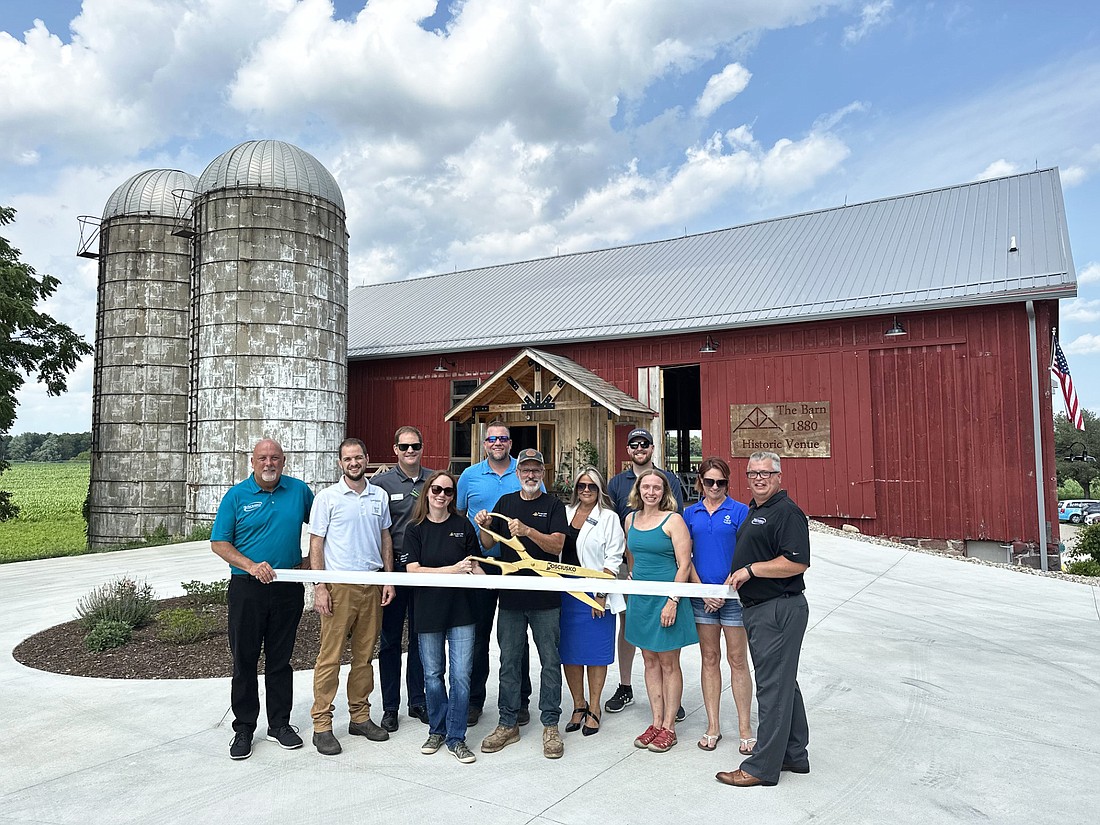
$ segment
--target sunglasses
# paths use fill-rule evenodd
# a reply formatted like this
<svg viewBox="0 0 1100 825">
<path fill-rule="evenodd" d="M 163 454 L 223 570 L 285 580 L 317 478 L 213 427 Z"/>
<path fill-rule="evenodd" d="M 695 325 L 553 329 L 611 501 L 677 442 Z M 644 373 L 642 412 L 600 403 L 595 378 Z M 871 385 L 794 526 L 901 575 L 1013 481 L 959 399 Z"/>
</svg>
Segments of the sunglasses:
<svg viewBox="0 0 1100 825">
<path fill-rule="evenodd" d="M 709 488 L 714 487 L 723 488 L 728 486 L 728 479 L 722 479 L 702 478 L 701 481 L 704 486 Z"/>
<path fill-rule="evenodd" d="M 629 442 L 628 446 L 631 450 L 642 449 L 647 449 L 653 445 L 650 441 L 642 440 L 640 441 Z"/>
<path fill-rule="evenodd" d="M 417 452 L 421 450 L 423 445 L 420 441 L 415 443 L 399 443 L 395 445 L 398 451 L 410 451 Z"/>
<path fill-rule="evenodd" d="M 576 484 L 576 490 L 579 492 L 599 492 L 599 485 L 592 483 L 585 483 L 581 482 Z"/>
<path fill-rule="evenodd" d="M 433 483 L 429 488 L 430 493 L 434 495 L 442 495 L 448 498 L 455 496 L 455 487 L 453 486 L 444 487 Z"/>
<path fill-rule="evenodd" d="M 486 437 L 485 440 L 488 443 L 498 443 L 496 442 L 506 443 L 510 441 L 510 436 L 491 435 Z"/>
</svg>

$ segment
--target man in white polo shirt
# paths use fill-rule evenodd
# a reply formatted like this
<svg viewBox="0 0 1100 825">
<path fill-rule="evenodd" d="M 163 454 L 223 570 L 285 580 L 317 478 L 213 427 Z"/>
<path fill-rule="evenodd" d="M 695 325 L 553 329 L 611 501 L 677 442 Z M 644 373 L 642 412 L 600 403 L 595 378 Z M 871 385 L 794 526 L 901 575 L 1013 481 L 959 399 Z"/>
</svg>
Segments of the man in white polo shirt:
<svg viewBox="0 0 1100 825">
<path fill-rule="evenodd" d="M 364 736 L 373 741 L 386 741 L 390 735 L 370 718 L 369 698 L 374 682 L 372 659 L 381 628 L 382 608 L 395 597 L 392 585 L 317 584 L 314 593 L 314 607 L 321 617 L 320 646 L 314 676 L 313 744 L 322 755 L 336 755 L 343 749 L 332 731 L 334 700 L 339 684 L 340 659 L 350 632 L 351 636 L 351 665 L 346 688 L 350 717 L 349 734 Z M 344 475 L 340 481 L 317 494 L 310 516 L 310 562 L 313 570 L 358 571 L 393 571 L 393 548 L 389 530 L 391 523 L 388 495 L 384 490 L 368 483 L 365 477 L 367 456 L 364 443 L 351 437 L 340 444 L 339 463 Z"/>
</svg>

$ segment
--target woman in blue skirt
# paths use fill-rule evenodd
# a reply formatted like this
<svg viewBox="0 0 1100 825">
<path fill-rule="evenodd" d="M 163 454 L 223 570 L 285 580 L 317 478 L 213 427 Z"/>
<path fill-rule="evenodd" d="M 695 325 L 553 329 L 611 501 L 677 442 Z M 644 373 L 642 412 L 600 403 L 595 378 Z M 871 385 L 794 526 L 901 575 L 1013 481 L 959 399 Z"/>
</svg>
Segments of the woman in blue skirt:
<svg viewBox="0 0 1100 825">
<path fill-rule="evenodd" d="M 652 725 L 635 740 L 635 746 L 657 752 L 666 752 L 677 743 L 675 731 L 676 715 L 682 699 L 683 680 L 680 662 L 680 648 L 699 642 L 693 614 L 688 601 L 681 610 L 678 596 L 631 595 L 626 608 L 626 639 L 641 650 L 644 664 L 646 688 L 652 712 Z M 637 581 L 664 581 L 689 582 L 692 566 L 692 545 L 687 526 L 676 510 L 676 501 L 662 472 L 651 468 L 637 476 L 628 504 L 638 510 L 627 517 L 627 547 L 633 562 L 632 578 Z"/>
<path fill-rule="evenodd" d="M 613 614 L 622 611 L 622 597 L 608 604 L 608 593 L 588 594 L 605 607 L 599 610 L 563 594 L 560 624 L 560 652 L 566 681 L 573 698 L 573 713 L 565 728 L 566 733 L 580 729 L 585 737 L 600 732 L 601 698 L 608 667 L 615 657 L 615 621 Z M 577 475 L 570 504 L 566 508 L 568 525 L 561 561 L 617 575 L 624 554 L 624 534 L 615 509 L 607 495 L 603 477 L 594 467 L 585 467 Z M 585 695 L 585 670 L 587 666 L 588 696 Z"/>
</svg>

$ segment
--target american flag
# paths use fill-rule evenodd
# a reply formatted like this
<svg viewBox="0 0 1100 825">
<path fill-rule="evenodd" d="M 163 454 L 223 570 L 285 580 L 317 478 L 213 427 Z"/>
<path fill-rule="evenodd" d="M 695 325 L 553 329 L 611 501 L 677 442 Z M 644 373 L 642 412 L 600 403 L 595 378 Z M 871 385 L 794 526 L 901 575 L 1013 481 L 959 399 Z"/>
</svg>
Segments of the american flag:
<svg viewBox="0 0 1100 825">
<path fill-rule="evenodd" d="M 1083 416 L 1078 397 L 1071 377 L 1068 362 L 1055 335 L 1053 341 L 1054 345 L 1050 370 L 1058 379 L 1063 393 L 1067 414 L 1077 430 L 1085 431 Z"/>
</svg>

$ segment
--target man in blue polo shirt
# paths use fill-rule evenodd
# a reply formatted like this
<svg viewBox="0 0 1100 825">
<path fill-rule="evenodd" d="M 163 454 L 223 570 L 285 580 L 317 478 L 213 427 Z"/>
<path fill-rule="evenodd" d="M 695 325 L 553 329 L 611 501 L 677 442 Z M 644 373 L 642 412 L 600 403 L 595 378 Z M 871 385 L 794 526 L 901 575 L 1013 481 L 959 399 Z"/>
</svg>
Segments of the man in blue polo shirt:
<svg viewBox="0 0 1100 825">
<path fill-rule="evenodd" d="M 515 461 L 510 454 L 511 441 L 509 428 L 503 421 L 495 420 L 487 425 L 483 448 L 486 459 L 462 471 L 457 485 L 456 508 L 464 511 L 481 534 L 474 517 L 480 510 L 491 510 L 503 495 L 521 490 Z M 468 716 L 468 726 L 474 726 L 482 713 L 487 691 L 486 686 L 489 673 L 489 647 L 497 605 L 498 594 L 495 589 L 476 590 L 479 605 L 475 636 Z M 529 645 L 525 644 L 521 683 L 521 706 L 518 716 L 520 725 L 528 724 L 530 718 L 529 703 L 532 690 L 529 663 Z M 500 548 L 495 546 L 483 552 L 488 556 L 500 556 Z M 483 567 L 488 574 L 499 574 L 499 570 L 490 564 Z"/>
<path fill-rule="evenodd" d="M 257 666 L 262 647 L 265 655 L 265 682 L 268 725 L 267 738 L 288 750 L 302 747 L 303 742 L 290 722 L 293 699 L 293 672 L 290 662 L 304 605 L 304 589 L 302 583 L 276 582 L 274 571 L 302 566 L 301 527 L 307 522 L 314 497 L 306 483 L 283 474 L 286 459 L 280 443 L 266 438 L 256 444 L 251 457 L 252 475 L 229 490 L 220 503 L 211 534 L 211 546 L 214 553 L 230 564 L 232 573 L 228 593 L 228 634 L 233 666 L 231 702 L 235 735 L 230 750 L 231 758 L 239 760 L 249 758 L 259 713 Z"/>
</svg>

